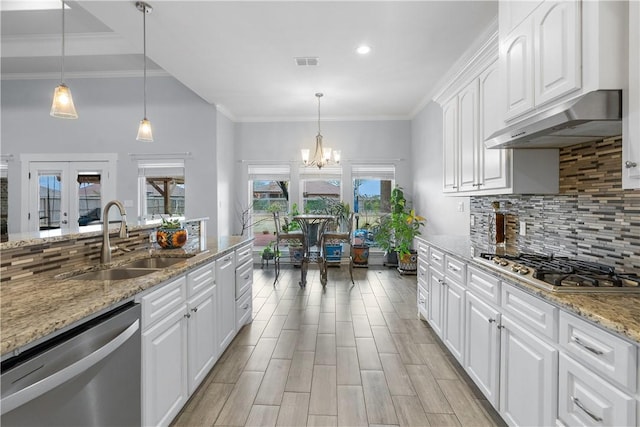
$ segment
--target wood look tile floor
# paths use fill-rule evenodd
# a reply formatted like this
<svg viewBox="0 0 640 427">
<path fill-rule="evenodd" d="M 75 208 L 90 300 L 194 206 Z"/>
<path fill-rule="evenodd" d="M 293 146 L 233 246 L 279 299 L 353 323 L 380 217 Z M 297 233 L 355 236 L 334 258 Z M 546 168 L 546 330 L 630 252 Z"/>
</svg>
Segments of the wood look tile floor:
<svg viewBox="0 0 640 427">
<path fill-rule="evenodd" d="M 380 268 L 358 269 L 354 270 L 355 286 L 350 282 L 347 267 L 329 269 L 329 281 L 325 289 L 320 285 L 318 270 L 310 269 L 306 289 L 299 288 L 300 269 L 282 269 L 279 282 L 273 287 L 273 269 L 254 269 L 253 300 L 253 322 L 242 329 L 174 421 L 173 426 L 449 426 L 504 426 L 504 423 L 424 321 L 417 317 L 415 276 L 402 276 L 394 269 Z"/>
</svg>

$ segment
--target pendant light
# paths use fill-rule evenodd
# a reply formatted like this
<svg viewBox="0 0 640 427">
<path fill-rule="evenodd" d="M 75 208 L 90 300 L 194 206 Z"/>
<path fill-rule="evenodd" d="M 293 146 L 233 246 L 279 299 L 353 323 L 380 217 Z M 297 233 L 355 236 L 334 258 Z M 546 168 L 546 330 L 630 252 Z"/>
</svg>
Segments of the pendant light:
<svg viewBox="0 0 640 427">
<path fill-rule="evenodd" d="M 144 73 L 143 77 L 144 85 L 144 114 L 143 118 L 140 122 L 136 140 L 146 142 L 153 142 L 153 138 L 151 124 L 147 117 L 146 108 L 146 94 L 147 90 L 146 81 L 147 72 L 146 59 L 146 15 L 152 13 L 152 8 L 149 4 L 139 1 L 134 4 L 138 10 L 142 12 L 143 18 L 143 45 L 144 67 Z"/>
<path fill-rule="evenodd" d="M 328 147 L 323 147 L 323 138 L 321 133 L 320 120 L 320 99 L 323 95 L 323 93 L 316 93 L 315 95 L 318 100 L 318 132 L 316 136 L 316 140 L 315 151 L 313 159 L 309 159 L 310 149 L 301 149 L 301 154 L 303 162 L 305 166 L 316 166 L 320 169 L 325 166 L 331 163 L 332 149 Z M 338 164 L 340 163 L 340 158 L 341 152 L 338 150 L 334 150 L 333 153 L 334 162 Z"/>
<path fill-rule="evenodd" d="M 61 83 L 55 88 L 53 100 L 50 112 L 51 117 L 70 119 L 77 119 L 78 117 L 73 101 L 70 89 L 64 82 L 64 69 L 65 47 L 65 2 L 61 1 L 62 5 L 62 9 L 61 13 L 62 17 L 62 35 L 61 58 Z"/>
</svg>

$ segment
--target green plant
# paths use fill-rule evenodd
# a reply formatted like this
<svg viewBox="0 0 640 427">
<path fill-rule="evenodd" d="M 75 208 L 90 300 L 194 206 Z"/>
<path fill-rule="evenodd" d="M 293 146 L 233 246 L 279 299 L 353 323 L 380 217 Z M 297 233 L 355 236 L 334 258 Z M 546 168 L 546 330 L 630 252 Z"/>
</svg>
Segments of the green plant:
<svg viewBox="0 0 640 427">
<path fill-rule="evenodd" d="M 163 217 L 162 218 L 162 222 L 160 226 L 160 228 L 169 229 L 181 229 L 182 227 L 180 220 L 176 219 L 173 219 L 173 220 L 169 218 L 168 220 Z"/>
<path fill-rule="evenodd" d="M 270 259 L 277 255 L 278 257 L 280 256 L 280 252 L 279 250 L 275 251 L 272 247 L 272 246 L 274 242 L 272 241 L 268 243 L 268 245 L 259 253 L 261 253 L 261 257 L 265 259 Z"/>
<path fill-rule="evenodd" d="M 289 218 L 285 217 L 284 220 L 284 224 L 281 225 L 283 232 L 288 233 L 293 231 L 300 230 L 301 228 L 298 222 L 294 221 L 289 222 Z M 292 218 L 300 214 L 297 203 L 293 203 L 291 211 L 288 216 Z"/>
<path fill-rule="evenodd" d="M 351 213 L 351 209 L 349 204 L 342 201 L 338 201 L 334 199 L 324 197 L 325 204 L 325 208 L 323 213 L 337 217 L 336 218 L 336 226 L 340 229 L 341 225 L 345 224 L 348 220 Z"/>
<path fill-rule="evenodd" d="M 417 215 L 413 209 L 408 209 L 407 202 L 401 187 L 397 186 L 392 190 L 390 200 L 391 212 L 379 219 L 375 227 L 374 241 L 383 249 L 388 252 L 394 250 L 401 256 L 410 254 L 411 247 L 414 237 L 420 235 L 420 227 L 424 225 L 425 218 Z"/>
</svg>

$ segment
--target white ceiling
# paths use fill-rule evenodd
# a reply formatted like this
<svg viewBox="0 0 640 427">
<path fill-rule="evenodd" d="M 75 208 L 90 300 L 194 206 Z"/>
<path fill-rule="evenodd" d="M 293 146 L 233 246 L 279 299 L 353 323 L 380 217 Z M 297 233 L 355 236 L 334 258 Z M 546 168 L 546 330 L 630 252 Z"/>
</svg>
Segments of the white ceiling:
<svg viewBox="0 0 640 427">
<path fill-rule="evenodd" d="M 315 92 L 322 92 L 322 119 L 406 119 L 412 117 L 431 95 L 446 72 L 470 46 L 474 44 L 497 15 L 497 1 L 183 1 L 149 0 L 154 12 L 147 16 L 147 48 L 150 76 L 169 73 L 210 103 L 218 105 L 227 115 L 238 121 L 267 120 L 308 120 L 317 116 Z M 73 78 L 141 75 L 142 66 L 142 15 L 131 1 L 70 1 L 66 14 L 66 81 L 72 88 Z M 1 11 L 1 71 L 3 79 L 28 78 L 59 78 L 61 21 L 59 9 L 43 11 Z M 298 67 L 293 59 L 300 56 L 320 57 L 318 67 Z M 362 43 L 370 45 L 373 51 L 365 57 L 354 51 Z"/>
</svg>

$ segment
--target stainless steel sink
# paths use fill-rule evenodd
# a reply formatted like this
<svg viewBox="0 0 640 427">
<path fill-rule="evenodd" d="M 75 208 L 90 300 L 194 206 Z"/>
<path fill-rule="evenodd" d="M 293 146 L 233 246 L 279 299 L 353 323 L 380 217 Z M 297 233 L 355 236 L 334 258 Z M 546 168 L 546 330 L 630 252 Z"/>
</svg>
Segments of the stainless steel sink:
<svg viewBox="0 0 640 427">
<path fill-rule="evenodd" d="M 165 268 L 186 260 L 186 258 L 174 257 L 154 257 L 148 258 L 140 259 L 124 265 L 119 268 L 147 268 L 158 269 Z"/>
<path fill-rule="evenodd" d="M 123 280 L 135 278 L 150 274 L 159 270 L 158 268 L 112 268 L 114 269 L 109 269 L 94 271 L 71 277 L 72 280 Z"/>
</svg>

